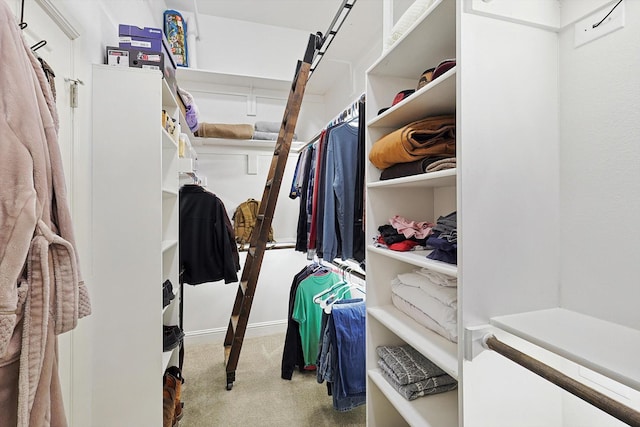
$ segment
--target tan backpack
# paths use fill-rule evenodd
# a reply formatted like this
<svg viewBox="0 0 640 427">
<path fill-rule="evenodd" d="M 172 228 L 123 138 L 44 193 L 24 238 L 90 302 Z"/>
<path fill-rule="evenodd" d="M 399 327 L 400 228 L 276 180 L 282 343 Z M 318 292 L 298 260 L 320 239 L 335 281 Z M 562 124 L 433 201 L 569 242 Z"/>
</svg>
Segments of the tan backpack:
<svg viewBox="0 0 640 427">
<path fill-rule="evenodd" d="M 260 204 L 257 200 L 250 198 L 237 207 L 233 215 L 234 229 L 236 242 L 243 245 L 251 241 L 251 235 L 256 222 Z M 274 241 L 272 226 L 269 231 L 268 240 L 270 242 Z"/>
</svg>

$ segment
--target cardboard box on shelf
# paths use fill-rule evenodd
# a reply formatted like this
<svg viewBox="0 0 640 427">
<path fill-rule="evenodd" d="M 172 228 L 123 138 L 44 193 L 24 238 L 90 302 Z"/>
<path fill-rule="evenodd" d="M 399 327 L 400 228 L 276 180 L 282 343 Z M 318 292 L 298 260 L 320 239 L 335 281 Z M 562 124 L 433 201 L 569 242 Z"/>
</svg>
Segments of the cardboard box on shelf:
<svg viewBox="0 0 640 427">
<path fill-rule="evenodd" d="M 146 27 L 142 28 L 125 24 L 119 24 L 119 47 L 128 48 L 135 48 L 143 50 L 158 52 L 162 52 L 162 42 L 163 34 L 161 29 Z"/>
</svg>

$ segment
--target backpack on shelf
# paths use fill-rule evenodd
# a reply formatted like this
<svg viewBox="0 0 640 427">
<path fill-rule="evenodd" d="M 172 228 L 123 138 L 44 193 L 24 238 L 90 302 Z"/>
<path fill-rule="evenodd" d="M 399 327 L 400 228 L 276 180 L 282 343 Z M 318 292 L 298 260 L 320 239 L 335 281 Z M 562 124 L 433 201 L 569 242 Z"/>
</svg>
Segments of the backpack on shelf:
<svg viewBox="0 0 640 427">
<path fill-rule="evenodd" d="M 260 204 L 257 200 L 250 198 L 238 206 L 235 211 L 232 218 L 233 219 L 236 242 L 243 245 L 251 241 L 251 235 L 256 222 Z M 268 242 L 274 242 L 273 229 L 271 226 L 268 236 Z"/>
</svg>

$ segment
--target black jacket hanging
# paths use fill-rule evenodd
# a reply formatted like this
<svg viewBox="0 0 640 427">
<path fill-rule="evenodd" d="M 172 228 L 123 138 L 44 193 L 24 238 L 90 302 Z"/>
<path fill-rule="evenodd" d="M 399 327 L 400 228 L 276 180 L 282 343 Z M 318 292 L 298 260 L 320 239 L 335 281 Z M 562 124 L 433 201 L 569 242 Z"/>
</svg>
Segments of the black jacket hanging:
<svg viewBox="0 0 640 427">
<path fill-rule="evenodd" d="M 194 285 L 222 280 L 229 283 L 238 281 L 237 272 L 240 268 L 237 247 L 235 243 L 233 228 L 230 221 L 223 202 L 212 193 L 197 185 L 185 185 L 180 190 L 180 230 L 179 261 L 182 272 L 182 283 Z"/>
</svg>

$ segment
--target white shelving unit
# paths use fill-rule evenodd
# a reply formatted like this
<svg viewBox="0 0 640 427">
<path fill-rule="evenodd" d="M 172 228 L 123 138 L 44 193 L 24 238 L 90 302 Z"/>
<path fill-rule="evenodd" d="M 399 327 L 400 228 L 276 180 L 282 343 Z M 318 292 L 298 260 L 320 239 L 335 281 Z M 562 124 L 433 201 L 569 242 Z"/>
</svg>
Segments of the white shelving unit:
<svg viewBox="0 0 640 427">
<path fill-rule="evenodd" d="M 523 313 L 493 317 L 490 323 L 504 330 L 577 363 L 636 390 L 640 390 L 640 367 L 637 362 L 637 356 L 640 352 L 640 331 L 563 308 L 554 308 Z M 587 333 L 576 333 L 581 330 Z"/>
<path fill-rule="evenodd" d="M 177 325 L 179 315 L 178 246 L 178 143 L 162 128 L 161 113 L 163 109 L 174 118 L 178 117 L 178 105 L 159 71 L 94 65 L 93 70 L 93 283 L 95 339 L 103 342 L 97 347 L 110 350 L 94 353 L 94 402 L 110 402 L 94 406 L 94 420 L 120 420 L 132 425 L 162 425 L 162 375 L 167 367 L 178 364 L 179 347 L 163 353 L 163 325 Z M 167 307 L 162 308 L 162 284 L 170 279 L 176 296 Z M 113 409 L 117 407 L 118 417 L 113 417 Z"/>
<path fill-rule="evenodd" d="M 398 273 L 409 272 L 418 268 L 426 268 L 457 278 L 458 266 L 428 259 L 428 251 L 397 252 L 371 245 L 367 249 L 367 355 L 368 377 L 367 415 L 369 426 L 403 425 L 444 427 L 458 425 L 458 390 L 408 401 L 389 385 L 378 370 L 376 348 L 381 345 L 409 344 L 456 379 L 460 380 L 459 369 L 458 345 L 419 324 L 392 304 L 390 282 Z M 438 64 L 441 60 L 456 57 L 456 0 L 435 1 L 432 6 L 391 49 L 384 53 L 367 71 L 367 153 L 379 138 L 411 122 L 431 116 L 456 113 L 456 68 L 452 69 L 396 105 L 378 115 L 378 110 L 389 106 L 395 94 L 403 90 L 416 87 L 422 72 Z M 457 169 L 453 169 L 402 178 L 379 181 L 380 171 L 369 163 L 367 171 L 367 241 L 372 241 L 380 225 L 386 224 L 393 215 L 400 215 L 413 220 L 435 222 L 438 217 L 457 210 Z"/>
</svg>

